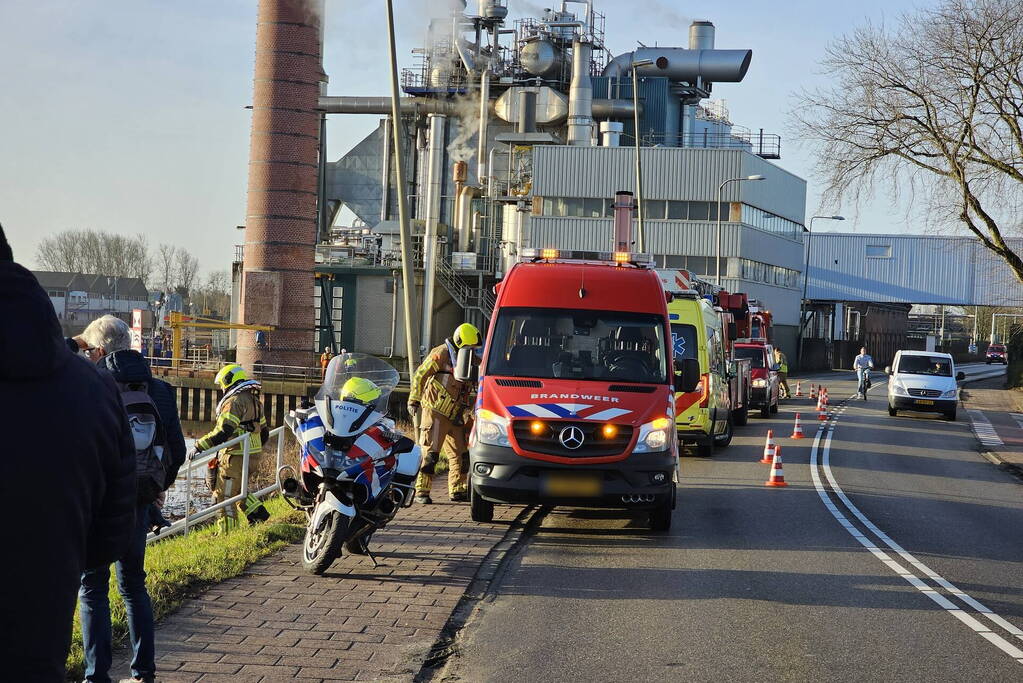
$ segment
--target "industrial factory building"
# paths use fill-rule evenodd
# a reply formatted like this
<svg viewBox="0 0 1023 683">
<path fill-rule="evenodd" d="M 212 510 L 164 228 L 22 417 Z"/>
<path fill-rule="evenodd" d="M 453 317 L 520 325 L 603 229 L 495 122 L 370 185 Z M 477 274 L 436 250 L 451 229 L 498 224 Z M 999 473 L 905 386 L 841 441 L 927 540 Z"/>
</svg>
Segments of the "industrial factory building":
<svg viewBox="0 0 1023 683">
<path fill-rule="evenodd" d="M 798 323 L 806 183 L 769 161 L 781 156 L 778 136 L 734 127 L 721 101 L 709 100 L 715 82 L 741 82 L 752 59 L 751 50 L 716 49 L 714 25 L 695 21 L 685 47 L 644 48 L 608 59 L 602 17 L 591 2 L 560 2 L 541 16 L 509 21 L 505 2 L 484 0 L 424 28 L 431 42 L 416 53 L 419 62 L 403 72 L 400 126 L 391 125 L 389 97 L 319 97 L 321 115 L 379 115 L 381 125 L 341 159 L 322 164 L 321 210 L 316 263 L 316 348 L 327 346 L 404 357 L 397 179 L 393 135 L 399 135 L 410 211 L 415 272 L 414 325 L 420 351 L 438 342 L 462 319 L 486 325 L 494 303 L 493 287 L 525 246 L 611 250 L 614 193 L 625 190 L 643 198 L 637 212 L 634 249 L 654 254 L 659 267 L 686 268 L 711 280 L 719 274 L 724 287 L 762 299 L 774 311 L 781 346 L 794 351 Z M 355 226 L 336 227 L 334 218 L 344 206 L 359 218 Z M 643 184 L 637 183 L 634 143 L 639 130 Z M 761 176 L 763 182 L 744 182 L 748 176 Z"/>
</svg>

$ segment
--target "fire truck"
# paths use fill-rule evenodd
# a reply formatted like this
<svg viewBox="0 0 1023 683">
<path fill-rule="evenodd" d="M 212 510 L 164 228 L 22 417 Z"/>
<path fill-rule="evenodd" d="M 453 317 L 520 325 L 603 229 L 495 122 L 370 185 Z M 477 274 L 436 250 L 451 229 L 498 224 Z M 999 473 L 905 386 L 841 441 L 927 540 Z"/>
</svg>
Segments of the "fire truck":
<svg viewBox="0 0 1023 683">
<path fill-rule="evenodd" d="M 515 264 L 498 286 L 496 305 L 483 350 L 474 423 L 470 439 L 470 508 L 473 521 L 491 522 L 495 504 L 544 504 L 647 511 L 652 530 L 668 530 L 675 503 L 679 448 L 674 436 L 675 392 L 690 393 L 700 385 L 700 374 L 697 359 L 673 359 L 666 297 L 648 256 L 622 252 L 577 252 L 523 249 L 523 261 Z M 456 376 L 469 366 L 468 353 L 460 354 Z"/>
</svg>

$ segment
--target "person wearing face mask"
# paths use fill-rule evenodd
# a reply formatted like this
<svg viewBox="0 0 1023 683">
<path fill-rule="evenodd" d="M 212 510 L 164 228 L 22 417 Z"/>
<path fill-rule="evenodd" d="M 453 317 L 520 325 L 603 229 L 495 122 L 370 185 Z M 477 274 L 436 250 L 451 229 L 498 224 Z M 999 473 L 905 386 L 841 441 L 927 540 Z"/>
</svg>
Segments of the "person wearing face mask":
<svg viewBox="0 0 1023 683">
<path fill-rule="evenodd" d="M 89 324 L 78 339 L 78 343 L 98 367 L 110 373 L 118 385 L 134 431 L 145 430 L 145 412 L 138 405 L 151 405 L 155 412 L 149 425 L 159 431 L 160 462 L 149 468 L 143 455 L 136 454 L 138 485 L 136 493 L 136 520 L 129 550 L 116 561 L 118 587 L 126 607 L 131 637 L 133 681 L 155 681 L 154 620 L 150 598 L 146 589 L 144 565 L 147 533 L 153 525 L 153 507 L 162 508 L 167 489 L 172 485 L 185 458 L 186 450 L 173 390 L 167 383 L 152 377 L 147 361 L 139 352 L 131 349 L 130 329 L 125 322 L 112 315 L 105 315 Z M 86 664 L 85 681 L 108 682 L 112 642 L 108 597 L 110 571 L 107 565 L 86 570 L 83 574 L 80 595 L 80 613 Z"/>
</svg>

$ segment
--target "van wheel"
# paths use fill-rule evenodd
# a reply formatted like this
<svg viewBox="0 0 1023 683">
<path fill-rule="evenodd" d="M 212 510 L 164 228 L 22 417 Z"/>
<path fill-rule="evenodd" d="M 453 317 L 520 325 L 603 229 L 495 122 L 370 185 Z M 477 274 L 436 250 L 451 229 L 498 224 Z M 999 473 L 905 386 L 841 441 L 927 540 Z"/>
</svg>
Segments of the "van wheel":
<svg viewBox="0 0 1023 683">
<path fill-rule="evenodd" d="M 696 453 L 697 457 L 709 458 L 713 456 L 714 437 L 710 437 L 705 440 L 696 442 Z"/>
<path fill-rule="evenodd" d="M 732 439 L 734 430 L 731 415 L 729 414 L 726 423 L 725 431 L 721 434 L 714 437 L 714 446 L 718 448 L 723 448 L 728 446 Z"/>
<path fill-rule="evenodd" d="M 742 408 L 732 412 L 733 421 L 733 425 L 744 426 L 748 424 L 748 404 Z"/>
<path fill-rule="evenodd" d="M 470 485 L 470 517 L 474 522 L 489 523 L 493 521 L 494 507 L 494 503 L 484 500 Z"/>
<path fill-rule="evenodd" d="M 888 414 L 893 417 L 897 416 L 897 411 L 890 403 L 888 406 Z"/>
<path fill-rule="evenodd" d="M 760 418 L 770 418 L 771 412 L 770 405 L 765 405 L 760 408 Z"/>
<path fill-rule="evenodd" d="M 944 416 L 947 421 L 955 421 L 957 416 L 956 409 L 952 409 L 952 410 L 945 413 Z"/>
</svg>

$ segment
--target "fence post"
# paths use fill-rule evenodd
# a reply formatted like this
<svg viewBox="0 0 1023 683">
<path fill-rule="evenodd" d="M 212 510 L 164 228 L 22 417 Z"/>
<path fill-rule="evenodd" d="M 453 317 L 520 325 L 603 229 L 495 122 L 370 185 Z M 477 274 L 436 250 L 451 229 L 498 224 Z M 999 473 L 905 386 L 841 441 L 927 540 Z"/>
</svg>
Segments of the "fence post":
<svg viewBox="0 0 1023 683">
<path fill-rule="evenodd" d="M 250 465 L 250 446 L 251 432 L 246 432 L 243 439 L 243 455 L 242 478 L 240 496 L 240 500 L 244 501 L 249 491 L 248 480 L 248 476 Z"/>
<path fill-rule="evenodd" d="M 186 464 L 186 488 L 185 507 L 184 530 L 185 535 L 189 534 L 190 526 L 189 522 L 191 513 L 191 488 L 192 462 L 188 461 Z"/>
</svg>

